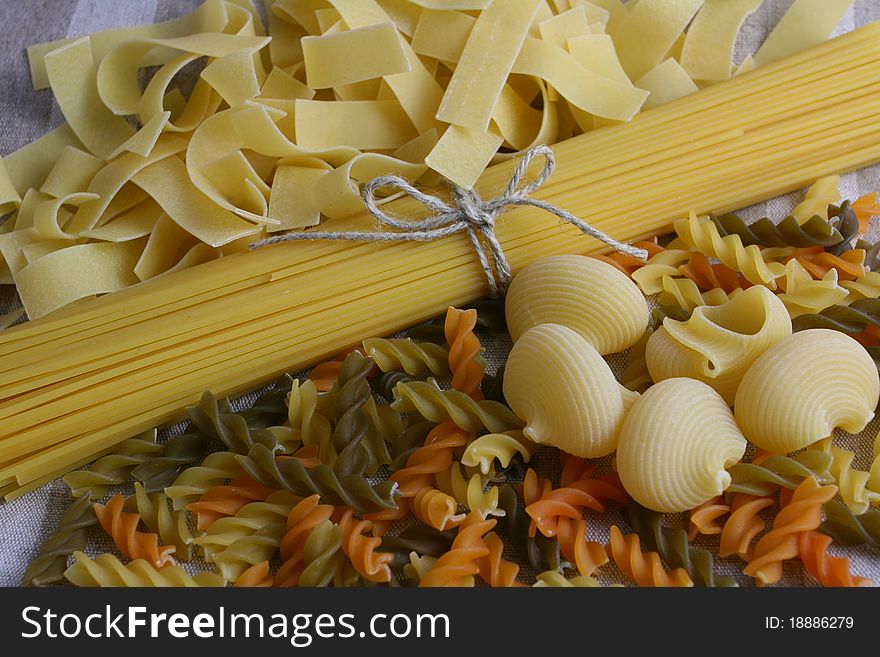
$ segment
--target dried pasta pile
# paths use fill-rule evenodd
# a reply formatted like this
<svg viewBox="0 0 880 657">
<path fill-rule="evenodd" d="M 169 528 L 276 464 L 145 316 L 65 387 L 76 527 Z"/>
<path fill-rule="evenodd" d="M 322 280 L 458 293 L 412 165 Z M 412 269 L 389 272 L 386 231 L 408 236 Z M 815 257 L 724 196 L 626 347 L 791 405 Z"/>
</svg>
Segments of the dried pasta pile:
<svg viewBox="0 0 880 657">
<path fill-rule="evenodd" d="M 658 106 L 760 65 L 768 64 L 826 39 L 852 0 L 798 0 L 754 56 L 734 67 L 731 54 L 740 26 L 761 0 L 646 0 L 624 4 L 619 0 L 309 0 L 267 0 L 268 32 L 249 0 L 208 0 L 192 14 L 161 24 L 104 31 L 86 37 L 32 46 L 29 55 L 35 89 L 51 88 L 67 123 L 0 161 L 0 212 L 15 212 L 0 233 L 0 282 L 14 283 L 31 320 L 70 304 L 241 250 L 267 234 L 315 225 L 323 218 L 348 217 L 362 208 L 358 185 L 382 174 L 396 173 L 426 185 L 436 185 L 442 177 L 469 189 L 487 166 L 538 144 L 552 144 L 600 127 L 628 121 L 642 109 Z M 183 82 L 201 69 L 191 89 Z"/>
<path fill-rule="evenodd" d="M 859 240 L 872 216 L 880 214 L 876 194 L 840 203 L 834 177 L 817 182 L 791 216 L 776 224 L 764 219 L 749 225 L 734 215 L 682 219 L 671 244 L 640 243 L 653 254 L 647 265 L 623 257 L 554 256 L 538 260 L 516 276 L 505 300 L 483 302 L 412 329 L 401 339 L 370 338 L 299 380 L 284 377 L 240 414 L 208 392 L 189 412 L 190 429 L 160 446 L 153 432 L 125 441 L 116 452 L 64 477 L 76 499 L 25 575 L 28 586 L 67 581 L 83 586 L 357 586 L 370 584 L 437 586 L 595 586 L 622 578 L 640 586 L 735 586 L 731 565 L 762 586 L 780 582 L 784 563 L 795 558 L 817 583 L 827 586 L 863 586 L 871 583 L 852 573 L 847 559 L 828 553 L 831 542 L 879 546 L 880 437 L 870 472 L 851 468 L 856 455 L 831 443 L 833 430 L 860 431 L 873 415 L 880 395 L 877 246 Z M 506 330 L 515 344 L 500 371 L 487 377 L 478 332 Z M 91 532 L 107 532 L 116 551 L 91 557 L 84 552 Z M 628 367 L 617 380 L 602 356 L 628 349 Z M 195 574 L 178 563 L 201 554 L 213 570 Z M 133 480 L 135 494 L 107 496 L 112 487 Z M 602 514 L 610 507 L 621 509 L 624 522 L 610 525 Z M 650 317 L 645 296 L 659 293 L 658 305 Z M 532 467 L 549 459 L 560 463 L 548 473 Z M 591 540 L 597 526 L 607 527 L 607 541 Z M 683 514 L 690 529 L 677 528 Z"/>
</svg>

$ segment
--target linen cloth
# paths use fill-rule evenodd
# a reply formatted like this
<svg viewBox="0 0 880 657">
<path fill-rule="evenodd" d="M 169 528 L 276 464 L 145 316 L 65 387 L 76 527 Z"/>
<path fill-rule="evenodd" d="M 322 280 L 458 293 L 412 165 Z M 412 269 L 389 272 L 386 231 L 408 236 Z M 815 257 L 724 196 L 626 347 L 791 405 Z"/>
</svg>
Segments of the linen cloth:
<svg viewBox="0 0 880 657">
<path fill-rule="evenodd" d="M 25 49 L 29 45 L 69 37 L 75 37 L 114 27 L 163 21 L 187 14 L 201 4 L 201 0 L 0 0 L 0 155 L 6 155 L 48 132 L 64 120 L 49 90 L 33 91 Z M 33 559 L 71 501 L 66 485 L 59 479 L 10 503 L 0 505 L 0 586 L 17 586 L 28 563 Z M 793 0 L 766 0 L 760 9 L 746 20 L 736 45 L 735 62 L 754 52 Z M 842 198 L 854 199 L 870 191 L 880 191 L 880 164 L 843 176 L 841 186 Z M 852 558 L 854 574 L 880 582 L 880 559 L 871 548 L 833 548 L 832 552 Z M 835 31 L 835 36 L 871 21 L 880 20 L 880 0 L 856 0 Z M 876 420 L 858 437 L 843 437 L 838 444 L 858 452 L 854 466 L 865 471 L 870 465 L 872 441 L 880 428 L 880 420 Z M 794 193 L 743 210 L 742 214 L 751 220 L 763 215 L 779 219 L 787 214 L 803 194 Z M 505 335 L 483 335 L 489 372 L 493 372 L 504 359 L 510 346 Z M 600 523 L 590 523 L 589 539 L 607 542 L 609 524 L 626 525 L 612 505 Z M 815 585 L 799 563 L 786 563 L 783 585 Z M 734 575 L 742 585 L 751 585 L 751 579 L 742 576 L 736 559 L 717 560 L 719 573 Z M 20 305 L 12 286 L 0 286 L 0 315 Z M 90 554 L 113 551 L 112 543 L 97 530 L 90 533 Z M 540 451 L 531 463 L 544 473 L 558 467 L 552 451 Z M 602 568 L 602 581 L 628 583 L 614 568 Z M 625 354 L 608 357 L 613 370 L 619 373 L 626 364 Z M 232 404 L 235 410 L 251 405 L 257 392 L 242 396 Z M 183 422 L 161 432 L 163 441 L 183 431 Z M 200 559 L 185 565 L 189 571 L 207 568 Z M 880 236 L 876 223 L 868 235 L 874 240 Z M 711 542 L 700 536 L 695 544 L 710 547 Z"/>
</svg>

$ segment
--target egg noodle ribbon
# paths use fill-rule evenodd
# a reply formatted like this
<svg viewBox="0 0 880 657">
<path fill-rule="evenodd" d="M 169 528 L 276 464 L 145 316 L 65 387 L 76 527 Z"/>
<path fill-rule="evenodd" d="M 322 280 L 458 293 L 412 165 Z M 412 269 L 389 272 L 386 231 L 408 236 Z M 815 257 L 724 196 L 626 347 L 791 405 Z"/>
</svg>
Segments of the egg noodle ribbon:
<svg viewBox="0 0 880 657">
<path fill-rule="evenodd" d="M 601 241 L 617 251 L 630 255 L 642 261 L 647 259 L 647 251 L 619 242 L 568 212 L 545 201 L 533 199 L 528 197 L 543 185 L 555 169 L 555 158 L 551 149 L 543 144 L 528 150 L 519 161 L 503 193 L 492 199 L 484 200 L 474 191 L 450 184 L 450 203 L 419 190 L 403 178 L 393 175 L 384 175 L 375 178 L 365 185 L 363 195 L 366 208 L 381 225 L 394 231 L 316 231 L 283 233 L 254 243 L 252 249 L 276 243 L 297 240 L 337 240 L 361 242 L 432 241 L 465 231 L 470 239 L 488 283 L 492 296 L 503 296 L 512 277 L 511 269 L 495 232 L 496 221 L 503 211 L 510 206 L 532 206 L 552 214 L 580 229 L 584 233 Z M 410 196 L 434 213 L 426 218 L 395 218 L 384 213 L 378 206 L 376 192 L 381 188 L 391 188 Z M 540 156 L 546 160 L 539 176 L 533 181 L 524 183 L 529 165 Z"/>
</svg>

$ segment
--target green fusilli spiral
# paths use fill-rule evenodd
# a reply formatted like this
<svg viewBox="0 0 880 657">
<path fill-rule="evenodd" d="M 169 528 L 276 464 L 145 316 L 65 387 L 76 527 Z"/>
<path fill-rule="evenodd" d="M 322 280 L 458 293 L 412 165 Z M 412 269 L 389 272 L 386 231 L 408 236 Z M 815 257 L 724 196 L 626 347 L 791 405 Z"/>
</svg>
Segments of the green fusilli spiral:
<svg viewBox="0 0 880 657">
<path fill-rule="evenodd" d="M 125 484 L 134 468 L 162 454 L 163 446 L 156 443 L 156 431 L 155 429 L 120 443 L 113 453 L 100 458 L 92 464 L 89 470 L 77 470 L 66 474 L 63 478 L 74 497 L 86 496 L 92 498 L 101 498 L 106 494 L 109 486 Z"/>
<path fill-rule="evenodd" d="M 833 500 L 825 504 L 824 508 L 826 519 L 819 527 L 819 531 L 829 536 L 837 542 L 848 545 L 856 545 L 867 544 L 880 549 L 880 510 L 871 510 L 856 516 L 845 504 Z"/>
<path fill-rule="evenodd" d="M 831 221 L 817 215 L 813 216 L 801 225 L 794 216 L 789 216 L 777 223 L 765 217 L 749 224 L 736 214 L 726 214 L 726 215 L 710 217 L 722 237 L 732 234 L 738 235 L 745 246 L 756 245 L 763 247 L 805 247 L 816 246 L 829 247 L 839 244 L 844 237 Z"/>
<path fill-rule="evenodd" d="M 157 569 L 145 560 L 136 560 L 124 565 L 113 554 L 103 554 L 92 559 L 80 551 L 74 554 L 75 562 L 64 574 L 67 579 L 76 586 L 85 587 L 135 587 L 139 588 L 150 587 L 222 587 L 226 584 L 221 576 L 212 572 L 202 572 L 190 577 L 180 566 L 173 566 Z"/>
<path fill-rule="evenodd" d="M 833 483 L 834 479 L 829 470 L 833 460 L 830 454 L 816 450 L 807 450 L 793 457 L 777 455 L 768 457 L 758 465 L 750 463 L 738 463 L 728 468 L 731 479 L 731 483 L 727 489 L 728 492 L 741 492 L 759 496 L 773 495 L 777 487 L 795 489 L 805 478 L 813 476 L 820 484 Z"/>
<path fill-rule="evenodd" d="M 216 452 L 207 456 L 201 465 L 188 468 L 182 471 L 177 477 L 171 486 L 166 488 L 165 493 L 172 501 L 174 510 L 184 509 L 189 504 L 201 497 L 209 488 L 226 483 L 242 474 L 242 469 L 237 460 L 234 452 Z"/>
<path fill-rule="evenodd" d="M 209 440 L 206 436 L 194 433 L 186 433 L 170 439 L 159 456 L 154 457 L 142 463 L 133 469 L 130 475 L 142 483 L 146 492 L 151 493 L 160 492 L 172 484 L 182 470 L 188 465 L 200 459 L 204 456 Z"/>
<path fill-rule="evenodd" d="M 277 462 L 272 452 L 263 445 L 253 445 L 247 456 L 236 456 L 242 468 L 252 477 L 264 485 L 272 487 L 281 487 L 298 495 L 306 496 L 314 494 L 319 494 L 323 502 L 338 506 L 346 506 L 363 513 L 375 512 L 384 509 L 397 509 L 394 497 L 396 486 L 392 481 L 385 481 L 373 486 L 363 476 L 353 475 L 338 477 L 330 467 L 324 464 L 308 470 L 296 459 Z"/>
<path fill-rule="evenodd" d="M 209 391 L 204 392 L 198 405 L 188 408 L 187 412 L 194 428 L 208 437 L 223 442 L 229 450 L 239 453 L 246 454 L 252 445 L 259 443 L 271 447 L 275 447 L 275 439 L 270 432 L 259 430 L 251 430 L 246 419 L 242 415 L 233 413 L 226 397 L 219 400 Z"/>
<path fill-rule="evenodd" d="M 835 245 L 830 247 L 826 247 L 826 251 L 838 256 L 852 248 L 854 242 L 861 231 L 860 223 L 853 210 L 851 209 L 849 201 L 844 201 L 840 206 L 832 205 L 828 206 L 828 216 L 842 236 L 841 241 Z"/>
<path fill-rule="evenodd" d="M 716 576 L 714 572 L 714 557 L 708 550 L 691 546 L 688 541 L 687 531 L 680 528 L 675 529 L 662 526 L 663 514 L 645 508 L 630 499 L 626 508 L 626 516 L 630 525 L 642 541 L 648 550 L 657 551 L 669 568 L 684 568 L 697 587 L 737 587 L 735 580 L 726 576 Z"/>
<path fill-rule="evenodd" d="M 47 538 L 39 553 L 28 566 L 23 576 L 22 586 L 46 586 L 63 580 L 68 558 L 74 552 L 85 549 L 87 541 L 87 528 L 98 524 L 89 496 L 82 496 L 73 502 L 60 518 L 56 531 Z"/>
<path fill-rule="evenodd" d="M 333 443 L 337 456 L 333 471 L 339 476 L 354 475 L 363 475 L 371 460 L 364 443 L 369 429 L 369 422 L 363 406 L 371 399 L 371 390 L 367 377 L 374 364 L 372 358 L 366 358 L 356 351 L 349 354 L 342 363 L 335 391 Z"/>
<path fill-rule="evenodd" d="M 291 390 L 294 380 L 290 374 L 284 374 L 268 389 L 257 398 L 251 406 L 239 412 L 250 428 L 255 429 L 278 425 L 283 423 L 288 414 L 286 399 Z"/>
<path fill-rule="evenodd" d="M 398 370 L 392 370 L 387 372 L 383 372 L 373 380 L 373 387 L 374 391 L 383 397 L 389 404 L 394 398 L 393 392 L 395 387 L 400 383 L 406 383 L 415 380 L 410 375 Z"/>
<path fill-rule="evenodd" d="M 399 536 L 383 536 L 381 545 L 377 551 L 389 552 L 395 555 L 390 567 L 401 568 L 410 562 L 409 554 L 414 551 L 420 556 L 428 555 L 436 558 L 449 551 L 456 534 L 452 531 L 440 531 L 426 525 L 417 525 L 404 530 Z"/>
<path fill-rule="evenodd" d="M 491 400 L 476 401 L 461 391 L 455 390 L 443 390 L 433 381 L 423 382 L 415 381 L 410 383 L 400 384 L 395 388 L 395 400 L 391 406 L 401 412 L 417 412 L 430 421 L 440 423 L 451 419 L 458 426 L 467 431 L 477 431 L 485 429 L 496 434 L 512 429 L 522 428 L 524 424 L 511 410 L 502 404 Z"/>
<path fill-rule="evenodd" d="M 806 314 L 795 317 L 792 321 L 792 331 L 798 331 L 816 328 L 822 328 L 834 330 L 851 335 L 855 335 L 862 332 L 869 326 L 880 326 L 880 299 L 860 299 L 849 305 L 833 305 L 817 313 Z"/>
<path fill-rule="evenodd" d="M 529 527 L 532 519 L 526 512 L 513 487 L 509 485 L 505 485 L 500 488 L 498 506 L 505 511 L 505 515 L 497 519 L 499 530 L 505 531 L 512 541 L 514 547 L 521 557 L 525 558 L 536 572 L 541 572 L 549 570 L 561 572 L 566 565 L 560 554 L 559 542 L 554 539 L 545 537 L 538 532 L 535 537 L 529 536 Z"/>
<path fill-rule="evenodd" d="M 411 375 L 422 375 L 430 373 L 436 376 L 444 376 L 449 373 L 448 350 L 436 344 L 428 342 L 418 343 L 409 338 L 392 339 L 370 338 L 363 341 L 363 345 L 367 355 L 373 359 L 381 371 L 386 372 L 396 370 L 401 370 Z"/>
<path fill-rule="evenodd" d="M 345 557 L 341 550 L 343 538 L 343 533 L 340 527 L 325 519 L 312 530 L 304 545 L 304 568 L 299 581 L 299 586 L 306 587 L 321 587 L 329 585 L 338 575 L 345 561 Z"/>
</svg>

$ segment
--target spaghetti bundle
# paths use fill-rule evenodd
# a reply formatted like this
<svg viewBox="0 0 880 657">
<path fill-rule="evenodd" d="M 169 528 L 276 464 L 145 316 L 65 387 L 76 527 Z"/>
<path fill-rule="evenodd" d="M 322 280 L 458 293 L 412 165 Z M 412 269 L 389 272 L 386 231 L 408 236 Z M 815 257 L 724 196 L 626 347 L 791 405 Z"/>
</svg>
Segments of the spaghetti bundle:
<svg viewBox="0 0 880 657">
<path fill-rule="evenodd" d="M 207 388 L 220 396 L 251 388 L 283 372 L 293 371 L 337 353 L 366 335 L 383 335 L 484 295 L 486 283 L 466 235 L 458 234 L 435 242 L 371 244 L 330 241 L 279 244 L 178 271 L 101 298 L 84 301 L 0 334 L 0 491 L 9 496 L 28 490 L 103 453 L 120 441 L 158 424 L 172 421 Z M 880 159 L 880 26 L 873 25 L 641 114 L 630 123 L 600 129 L 554 145 L 558 173 L 532 196 L 564 208 L 620 240 L 636 240 L 659 232 L 688 213 L 723 212 L 795 189 L 823 175 L 858 168 Z M 514 271 L 545 255 L 598 252 L 601 246 L 531 207 L 512 209 L 498 221 L 496 233 Z M 498 194 L 510 177 L 514 162 L 489 167 L 476 186 L 484 198 Z M 326 231 L 374 229 L 367 214 L 325 222 Z M 401 198 L 385 205 L 386 213 L 417 217 L 420 209 L 413 199 Z"/>
</svg>

